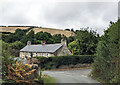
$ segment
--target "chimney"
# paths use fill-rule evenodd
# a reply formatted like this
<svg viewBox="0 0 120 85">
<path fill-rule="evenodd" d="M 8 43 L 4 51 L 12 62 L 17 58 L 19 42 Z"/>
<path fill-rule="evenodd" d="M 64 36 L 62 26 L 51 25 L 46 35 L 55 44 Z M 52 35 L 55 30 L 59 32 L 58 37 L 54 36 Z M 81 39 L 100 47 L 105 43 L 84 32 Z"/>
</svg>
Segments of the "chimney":
<svg viewBox="0 0 120 85">
<path fill-rule="evenodd" d="M 41 45 L 45 45 L 46 43 L 46 41 L 41 41 Z"/>
<path fill-rule="evenodd" d="M 61 39 L 61 43 L 63 46 L 67 46 L 67 43 L 65 39 Z"/>
<path fill-rule="evenodd" d="M 27 45 L 31 45 L 31 41 L 27 41 Z"/>
</svg>

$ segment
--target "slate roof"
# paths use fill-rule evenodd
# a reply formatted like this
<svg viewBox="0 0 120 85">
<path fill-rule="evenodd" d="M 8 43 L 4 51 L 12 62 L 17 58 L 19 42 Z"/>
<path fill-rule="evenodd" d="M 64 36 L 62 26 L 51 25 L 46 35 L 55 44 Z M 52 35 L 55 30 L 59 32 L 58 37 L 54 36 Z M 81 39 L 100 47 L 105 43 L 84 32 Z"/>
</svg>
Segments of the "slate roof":
<svg viewBox="0 0 120 85">
<path fill-rule="evenodd" d="M 62 47 L 62 44 L 46 44 L 44 45 L 27 45 L 22 49 L 19 51 L 26 52 L 44 52 L 53 53 L 58 50 L 58 49 Z"/>
</svg>

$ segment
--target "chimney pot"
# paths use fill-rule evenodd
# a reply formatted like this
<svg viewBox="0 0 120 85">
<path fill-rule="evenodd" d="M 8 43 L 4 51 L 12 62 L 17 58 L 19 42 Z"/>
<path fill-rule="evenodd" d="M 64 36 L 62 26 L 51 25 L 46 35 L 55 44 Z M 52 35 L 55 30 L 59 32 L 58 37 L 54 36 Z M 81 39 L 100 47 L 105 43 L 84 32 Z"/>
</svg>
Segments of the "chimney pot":
<svg viewBox="0 0 120 85">
<path fill-rule="evenodd" d="M 46 41 L 41 41 L 41 44 L 44 45 L 46 44 Z"/>
<path fill-rule="evenodd" d="M 27 45 L 31 45 L 31 41 L 27 41 Z"/>
<path fill-rule="evenodd" d="M 67 43 L 65 39 L 61 39 L 61 44 L 65 46 L 67 46 Z"/>
</svg>

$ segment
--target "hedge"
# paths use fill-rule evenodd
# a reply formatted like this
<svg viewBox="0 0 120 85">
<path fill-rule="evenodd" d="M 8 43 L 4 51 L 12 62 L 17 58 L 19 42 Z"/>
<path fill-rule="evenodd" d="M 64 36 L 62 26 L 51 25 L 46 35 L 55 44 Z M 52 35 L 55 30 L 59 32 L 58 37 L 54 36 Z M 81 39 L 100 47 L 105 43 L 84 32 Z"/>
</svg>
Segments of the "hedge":
<svg viewBox="0 0 120 85">
<path fill-rule="evenodd" d="M 36 57 L 40 63 L 38 64 L 41 68 L 41 69 L 45 68 L 46 69 L 59 68 L 59 66 L 64 65 L 69 65 L 73 64 L 71 65 L 82 64 L 88 64 L 93 63 L 93 58 L 96 56 L 92 55 L 70 55 L 68 56 L 56 56 L 47 58 L 45 57 Z"/>
</svg>

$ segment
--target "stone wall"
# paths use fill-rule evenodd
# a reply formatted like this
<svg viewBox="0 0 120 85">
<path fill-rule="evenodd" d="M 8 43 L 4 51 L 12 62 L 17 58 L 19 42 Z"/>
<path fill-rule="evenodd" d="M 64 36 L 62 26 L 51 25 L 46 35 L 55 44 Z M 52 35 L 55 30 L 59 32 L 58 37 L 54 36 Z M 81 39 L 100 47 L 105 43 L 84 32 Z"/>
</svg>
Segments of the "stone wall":
<svg viewBox="0 0 120 85">
<path fill-rule="evenodd" d="M 55 52 L 56 55 L 57 53 L 57 56 L 69 55 L 73 55 L 72 54 L 67 47 L 68 46 L 64 46 L 64 44 L 60 49 Z"/>
<path fill-rule="evenodd" d="M 68 49 L 66 40 L 62 39 L 61 41 L 62 47 L 54 53 L 58 55 L 57 56 L 69 55 L 73 55 L 72 54 L 69 49 Z"/>
</svg>

